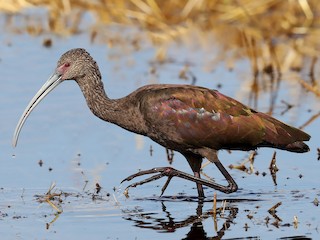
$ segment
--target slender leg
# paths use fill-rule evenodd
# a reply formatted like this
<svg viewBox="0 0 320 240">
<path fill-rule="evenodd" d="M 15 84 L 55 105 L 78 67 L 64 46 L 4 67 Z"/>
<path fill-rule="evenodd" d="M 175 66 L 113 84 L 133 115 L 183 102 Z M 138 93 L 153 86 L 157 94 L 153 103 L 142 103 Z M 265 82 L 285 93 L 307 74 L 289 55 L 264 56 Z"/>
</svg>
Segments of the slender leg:
<svg viewBox="0 0 320 240">
<path fill-rule="evenodd" d="M 205 198 L 205 197 L 202 184 L 198 182 L 196 182 L 198 194 L 199 199 L 200 198 Z M 194 172 L 194 176 L 197 178 L 201 179 L 200 173 L 200 169 L 198 173 L 198 171 L 196 172 Z"/>
<path fill-rule="evenodd" d="M 223 192 L 227 193 L 231 193 L 237 191 L 238 189 L 238 187 L 236 183 L 232 177 L 227 171 L 221 163 L 219 159 L 218 158 L 217 153 L 216 151 L 212 151 L 209 153 L 211 154 L 206 156 L 208 160 L 214 163 L 225 178 L 227 181 L 228 182 L 228 186 L 224 187 L 224 188 Z"/>
<path fill-rule="evenodd" d="M 200 171 L 201 169 L 202 160 L 202 156 L 200 155 L 195 154 L 191 153 L 183 153 L 183 154 L 187 160 L 194 174 L 194 177 L 198 179 L 201 179 Z M 203 198 L 205 197 L 202 184 L 198 182 L 196 182 L 197 187 L 198 195 L 199 198 Z"/>
</svg>

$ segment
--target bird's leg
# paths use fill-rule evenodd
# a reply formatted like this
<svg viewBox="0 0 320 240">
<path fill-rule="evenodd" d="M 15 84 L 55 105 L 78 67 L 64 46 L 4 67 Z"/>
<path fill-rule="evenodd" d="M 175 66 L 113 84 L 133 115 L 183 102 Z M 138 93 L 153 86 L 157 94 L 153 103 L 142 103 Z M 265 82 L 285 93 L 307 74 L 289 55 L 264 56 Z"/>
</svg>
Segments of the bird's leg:
<svg viewBox="0 0 320 240">
<path fill-rule="evenodd" d="M 196 182 L 197 186 L 198 196 L 199 198 L 203 198 L 205 197 L 202 184 L 198 182 Z M 201 178 L 200 173 L 200 168 L 199 171 L 194 172 L 194 175 L 195 177 L 200 179 Z"/>
<path fill-rule="evenodd" d="M 224 188 L 219 190 L 225 193 L 230 193 L 234 192 L 238 190 L 238 187 L 236 183 L 232 177 L 227 171 L 221 163 L 220 161 L 218 162 L 214 162 L 217 167 L 223 175 L 227 181 L 228 182 L 228 186 L 224 186 L 222 187 Z"/>
<path fill-rule="evenodd" d="M 173 177 L 174 176 L 168 176 L 166 183 L 164 184 L 161 191 L 161 195 L 160 196 L 164 195 L 163 194 L 170 182 Z"/>
<path fill-rule="evenodd" d="M 211 151 L 209 155 L 206 156 L 207 159 L 215 164 L 219 170 L 228 182 L 228 186 L 225 186 L 219 185 L 219 189 L 216 189 L 226 193 L 230 193 L 234 192 L 238 190 L 238 187 L 236 183 L 232 177 L 223 166 L 218 158 L 216 151 Z"/>
<path fill-rule="evenodd" d="M 202 156 L 196 154 L 190 153 L 183 153 L 183 154 L 187 160 L 194 174 L 194 177 L 197 179 L 201 179 L 200 173 L 202 161 Z M 202 184 L 197 181 L 196 180 L 197 189 L 199 198 L 203 198 L 205 197 Z"/>
</svg>

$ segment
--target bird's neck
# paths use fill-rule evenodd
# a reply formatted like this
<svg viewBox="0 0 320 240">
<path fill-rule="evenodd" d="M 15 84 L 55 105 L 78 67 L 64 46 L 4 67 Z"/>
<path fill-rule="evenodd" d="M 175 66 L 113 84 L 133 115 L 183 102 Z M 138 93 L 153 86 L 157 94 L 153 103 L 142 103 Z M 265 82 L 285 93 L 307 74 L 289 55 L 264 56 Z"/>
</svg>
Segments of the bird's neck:
<svg viewBox="0 0 320 240">
<path fill-rule="evenodd" d="M 139 119 L 140 114 L 138 113 L 138 109 L 136 108 L 134 103 L 130 100 L 130 97 L 128 97 L 117 99 L 110 99 L 107 95 L 104 89 L 101 79 L 98 81 L 93 82 L 87 81 L 83 81 L 89 84 L 79 84 L 85 98 L 88 106 L 94 115 L 105 121 L 113 123 L 117 125 L 130 131 L 138 133 L 146 136 L 146 128 L 143 123 L 142 119 Z"/>
</svg>

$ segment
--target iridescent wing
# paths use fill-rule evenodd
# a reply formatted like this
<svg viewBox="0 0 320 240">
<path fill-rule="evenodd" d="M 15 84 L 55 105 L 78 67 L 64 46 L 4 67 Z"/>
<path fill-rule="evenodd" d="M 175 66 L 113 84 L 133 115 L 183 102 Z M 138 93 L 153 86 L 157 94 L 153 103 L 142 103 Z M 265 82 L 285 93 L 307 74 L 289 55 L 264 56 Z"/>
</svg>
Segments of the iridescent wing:
<svg viewBox="0 0 320 240">
<path fill-rule="evenodd" d="M 299 130 L 289 126 L 265 114 L 257 112 L 241 103 L 214 90 L 204 88 L 187 86 L 188 87 L 172 87 L 165 89 L 159 89 L 154 92 L 147 94 L 148 101 L 144 106 L 148 108 L 146 118 L 152 124 L 153 131 L 158 131 L 162 138 L 166 135 L 175 141 L 195 147 L 206 146 L 215 149 L 239 149 L 244 150 L 253 149 L 259 146 L 282 146 L 298 141 L 308 140 L 310 136 Z"/>
</svg>

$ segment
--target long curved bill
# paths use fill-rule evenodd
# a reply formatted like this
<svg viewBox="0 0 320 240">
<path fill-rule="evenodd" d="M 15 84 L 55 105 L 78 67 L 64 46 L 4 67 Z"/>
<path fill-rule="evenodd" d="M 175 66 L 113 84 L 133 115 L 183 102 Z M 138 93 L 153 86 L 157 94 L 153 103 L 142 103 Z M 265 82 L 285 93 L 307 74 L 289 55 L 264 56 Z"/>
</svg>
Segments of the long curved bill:
<svg viewBox="0 0 320 240">
<path fill-rule="evenodd" d="M 31 100 L 26 108 L 23 113 L 16 127 L 14 134 L 12 144 L 14 148 L 17 144 L 18 138 L 23 125 L 28 117 L 32 111 L 41 101 L 44 97 L 48 94 L 57 86 L 62 82 L 61 78 L 61 74 L 60 74 L 56 72 L 54 74 L 50 76 L 50 77 Z"/>
</svg>

